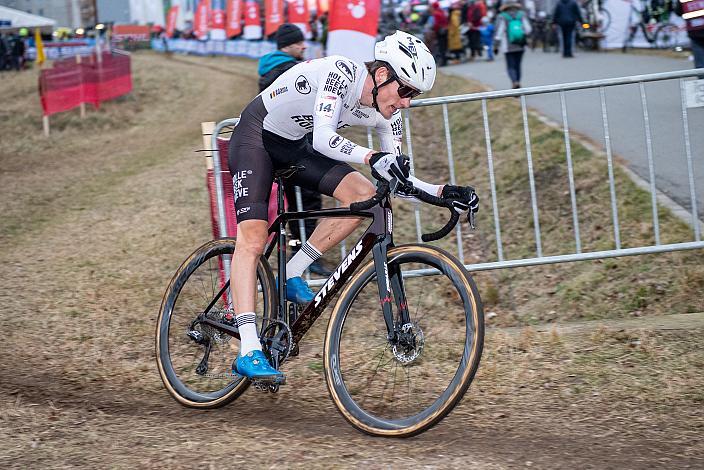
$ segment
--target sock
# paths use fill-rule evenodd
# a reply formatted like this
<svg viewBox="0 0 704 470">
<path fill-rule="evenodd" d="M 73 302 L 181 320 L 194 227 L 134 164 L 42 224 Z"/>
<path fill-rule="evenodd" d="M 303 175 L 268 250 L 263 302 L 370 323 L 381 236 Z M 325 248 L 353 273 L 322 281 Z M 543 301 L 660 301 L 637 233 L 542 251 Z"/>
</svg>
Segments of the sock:
<svg viewBox="0 0 704 470">
<path fill-rule="evenodd" d="M 256 350 L 262 350 L 257 331 L 254 312 L 245 312 L 236 315 L 236 322 L 239 330 L 241 342 L 240 349 L 240 355 L 244 357 L 248 352 Z"/>
<path fill-rule="evenodd" d="M 289 279 L 294 277 L 302 276 L 304 272 L 311 264 L 323 255 L 312 245 L 308 241 L 306 243 L 302 245 L 299 251 L 290 259 L 286 265 L 286 278 Z"/>
</svg>

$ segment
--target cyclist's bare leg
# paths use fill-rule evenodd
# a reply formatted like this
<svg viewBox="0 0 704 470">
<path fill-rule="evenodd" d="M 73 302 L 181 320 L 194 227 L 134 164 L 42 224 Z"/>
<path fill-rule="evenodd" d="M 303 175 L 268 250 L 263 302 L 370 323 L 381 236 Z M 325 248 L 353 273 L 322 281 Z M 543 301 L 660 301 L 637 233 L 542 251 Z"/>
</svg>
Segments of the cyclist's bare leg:
<svg viewBox="0 0 704 470">
<path fill-rule="evenodd" d="M 245 220 L 237 224 L 237 241 L 231 267 L 231 279 L 236 281 L 231 283 L 231 292 L 234 299 L 234 309 L 237 314 L 244 312 L 256 312 L 256 269 L 259 257 L 263 254 L 268 234 L 268 222 L 263 220 Z"/>
<path fill-rule="evenodd" d="M 322 253 L 337 245 L 359 226 L 363 219 L 354 217 L 356 218 L 339 218 L 321 219 L 311 236 L 309 241 L 316 249 Z M 333 196 L 339 201 L 342 206 L 349 206 L 349 204 L 370 199 L 375 193 L 375 189 L 371 182 L 359 172 L 354 172 L 346 175 L 334 191 Z"/>
</svg>

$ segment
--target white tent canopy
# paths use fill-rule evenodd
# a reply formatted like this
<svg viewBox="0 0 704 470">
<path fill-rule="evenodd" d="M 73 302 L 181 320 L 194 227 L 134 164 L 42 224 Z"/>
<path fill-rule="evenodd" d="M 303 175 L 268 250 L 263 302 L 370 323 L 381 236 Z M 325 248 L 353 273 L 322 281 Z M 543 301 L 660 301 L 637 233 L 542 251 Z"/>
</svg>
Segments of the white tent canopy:
<svg viewBox="0 0 704 470">
<path fill-rule="evenodd" d="M 0 31 L 5 32 L 15 32 L 21 28 L 26 28 L 31 29 L 39 27 L 45 33 L 51 33 L 56 24 L 55 20 L 47 18 L 2 6 L 0 6 Z M 5 23 L 9 22 L 9 26 Z"/>
</svg>

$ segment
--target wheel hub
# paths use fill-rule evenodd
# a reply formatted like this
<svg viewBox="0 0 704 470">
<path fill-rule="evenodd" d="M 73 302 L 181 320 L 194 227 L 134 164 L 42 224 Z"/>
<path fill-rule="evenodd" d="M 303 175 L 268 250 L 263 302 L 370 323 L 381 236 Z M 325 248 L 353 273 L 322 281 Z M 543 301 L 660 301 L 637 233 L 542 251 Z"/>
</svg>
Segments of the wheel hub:
<svg viewBox="0 0 704 470">
<path fill-rule="evenodd" d="M 403 364 L 409 364 L 416 360 L 422 353 L 424 345 L 424 334 L 417 322 L 403 324 L 398 334 L 397 340 L 392 347 L 392 351 L 397 360 Z"/>
</svg>

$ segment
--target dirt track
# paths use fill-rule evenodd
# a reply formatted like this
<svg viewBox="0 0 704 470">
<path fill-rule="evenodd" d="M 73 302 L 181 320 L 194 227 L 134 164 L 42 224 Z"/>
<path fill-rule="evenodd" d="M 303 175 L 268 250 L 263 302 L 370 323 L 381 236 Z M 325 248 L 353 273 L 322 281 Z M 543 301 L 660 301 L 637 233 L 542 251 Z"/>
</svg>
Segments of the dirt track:
<svg viewBox="0 0 704 470">
<path fill-rule="evenodd" d="M 172 63 L 159 56 L 136 56 L 136 97 L 110 104 L 86 123 L 60 115 L 50 145 L 39 136 L 29 138 L 29 143 L 3 144 L 1 181 L 3 209 L 1 318 L 3 336 L 0 372 L 0 466 L 6 468 L 71 467 L 235 467 L 324 467 L 448 467 L 507 468 L 529 466 L 540 468 L 702 468 L 704 334 L 701 326 L 665 331 L 629 324 L 571 332 L 537 333 L 529 329 L 515 335 L 499 332 L 490 335 L 478 377 L 459 407 L 434 429 L 416 438 L 401 441 L 366 437 L 353 429 L 341 418 L 328 397 L 320 367 L 323 317 L 303 343 L 301 356 L 288 365 L 289 384 L 274 396 L 251 390 L 229 407 L 209 412 L 185 410 L 168 397 L 159 380 L 153 357 L 153 330 L 162 291 L 174 269 L 189 251 L 208 238 L 209 228 L 202 162 L 193 152 L 200 142 L 198 122 L 236 114 L 245 98 L 230 98 L 233 87 L 255 87 L 251 62 L 186 58 Z M 35 110 L 19 124 L 39 130 L 36 97 L 20 98 L 33 90 L 34 79 L 14 76 L 9 82 L 17 109 Z M 157 68 L 171 71 L 169 84 L 158 83 Z M 148 92 L 159 85 L 163 91 L 163 103 Z M 21 145 L 31 145 L 37 152 L 23 152 Z"/>
</svg>

